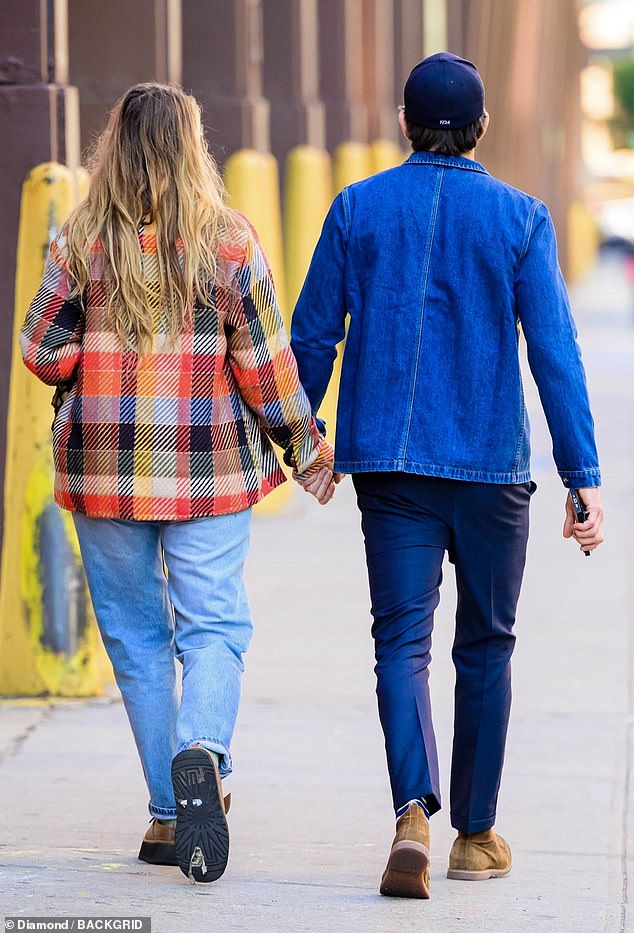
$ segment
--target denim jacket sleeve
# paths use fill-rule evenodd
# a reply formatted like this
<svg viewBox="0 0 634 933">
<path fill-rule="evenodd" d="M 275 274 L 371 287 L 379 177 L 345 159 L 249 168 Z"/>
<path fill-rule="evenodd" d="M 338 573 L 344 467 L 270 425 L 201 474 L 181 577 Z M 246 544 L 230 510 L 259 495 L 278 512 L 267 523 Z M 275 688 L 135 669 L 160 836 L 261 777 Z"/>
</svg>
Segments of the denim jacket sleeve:
<svg viewBox="0 0 634 933">
<path fill-rule="evenodd" d="M 326 392 L 332 374 L 337 344 L 345 337 L 345 319 L 346 315 L 344 275 L 347 233 L 347 193 L 344 189 L 335 199 L 326 218 L 301 292 L 294 311 L 291 327 L 291 344 L 298 366 L 300 380 L 310 400 L 313 412 L 317 412 Z"/>
<path fill-rule="evenodd" d="M 537 386 L 553 443 L 553 456 L 564 485 L 583 488 L 601 485 L 601 480 L 585 376 L 580 350 L 576 340 L 577 332 L 570 310 L 566 287 L 558 263 L 555 231 L 547 208 L 537 201 L 527 235 L 525 249 L 519 265 L 516 283 L 516 308 L 527 344 L 529 365 Z"/>
</svg>

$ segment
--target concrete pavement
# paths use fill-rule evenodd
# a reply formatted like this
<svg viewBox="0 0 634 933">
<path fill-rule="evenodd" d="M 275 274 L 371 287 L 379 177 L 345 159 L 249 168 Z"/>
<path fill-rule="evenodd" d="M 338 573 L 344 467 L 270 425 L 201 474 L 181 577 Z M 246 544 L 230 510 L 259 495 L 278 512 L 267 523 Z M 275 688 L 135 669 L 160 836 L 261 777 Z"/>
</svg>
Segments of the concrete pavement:
<svg viewBox="0 0 634 933">
<path fill-rule="evenodd" d="M 432 819 L 432 899 L 427 902 L 381 899 L 377 890 L 394 829 L 375 702 L 367 591 L 359 523 L 350 482 L 339 488 L 336 501 L 324 510 L 300 493 L 284 516 L 256 521 L 247 573 L 255 622 L 234 749 L 236 772 L 232 778 L 231 859 L 226 875 L 216 884 L 191 886 L 177 869 L 149 867 L 135 859 L 146 824 L 146 793 L 124 712 L 115 696 L 90 702 L 6 703 L 0 707 L 0 915 L 151 915 L 155 933 L 220 929 L 272 933 L 283 931 L 384 933 L 529 930 L 533 933 L 620 933 L 634 930 L 634 883 L 627 884 L 634 857 L 631 763 L 634 746 L 632 543 L 630 532 L 634 498 L 634 341 L 629 294 L 617 266 L 595 272 L 575 293 L 604 471 L 608 542 L 588 559 L 561 538 L 564 493 L 552 466 L 549 441 L 532 386 L 527 387 L 533 413 L 534 476 L 540 487 L 533 501 L 528 565 L 517 625 L 518 642 L 514 662 L 514 707 L 497 825 L 514 849 L 514 869 L 507 878 L 476 885 L 445 880 L 447 854 L 454 836 L 445 809 Z M 431 678 L 446 798 L 454 679 L 449 655 L 456 597 L 449 565 L 437 616 Z"/>
</svg>

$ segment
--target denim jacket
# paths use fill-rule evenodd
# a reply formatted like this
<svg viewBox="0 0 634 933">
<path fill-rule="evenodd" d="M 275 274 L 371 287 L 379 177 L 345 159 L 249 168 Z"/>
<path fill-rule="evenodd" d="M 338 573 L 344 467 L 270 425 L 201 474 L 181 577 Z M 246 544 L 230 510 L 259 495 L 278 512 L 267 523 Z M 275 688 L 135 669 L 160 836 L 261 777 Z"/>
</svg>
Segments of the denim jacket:
<svg viewBox="0 0 634 933">
<path fill-rule="evenodd" d="M 402 165 L 343 189 L 330 208 L 293 316 L 291 341 L 302 381 L 314 410 L 318 411 L 331 376 L 338 343 L 346 336 L 337 413 L 335 468 L 340 472 L 397 471 L 486 483 L 522 483 L 530 480 L 530 431 L 523 393 L 518 353 L 520 328 L 526 340 L 530 368 L 537 384 L 553 442 L 553 456 L 564 485 L 580 487 L 598 486 L 601 481 L 585 377 L 564 281 L 558 265 L 556 239 L 549 212 L 541 202 L 493 178 L 480 163 L 468 159 L 417 151 Z"/>
</svg>

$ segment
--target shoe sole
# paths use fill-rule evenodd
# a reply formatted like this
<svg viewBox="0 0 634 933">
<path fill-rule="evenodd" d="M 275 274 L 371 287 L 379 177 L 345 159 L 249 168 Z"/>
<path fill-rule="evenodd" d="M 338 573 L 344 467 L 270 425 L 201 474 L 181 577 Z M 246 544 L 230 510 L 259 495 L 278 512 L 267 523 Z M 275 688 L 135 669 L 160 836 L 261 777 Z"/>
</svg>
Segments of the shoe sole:
<svg viewBox="0 0 634 933">
<path fill-rule="evenodd" d="M 479 871 L 470 871 L 454 869 L 448 869 L 447 874 L 447 878 L 451 880 L 470 881 L 483 881 L 491 879 L 503 877 L 509 874 L 512 868 L 512 864 L 505 869 L 491 869 Z"/>
<path fill-rule="evenodd" d="M 209 883 L 217 880 L 224 872 L 227 864 L 229 851 L 229 834 L 222 801 L 220 780 L 215 762 L 203 748 L 192 748 L 179 753 L 174 759 L 172 765 L 172 778 L 177 814 L 174 850 L 176 863 L 182 872 L 193 882 Z"/>
<path fill-rule="evenodd" d="M 392 848 L 386 869 L 381 882 L 380 893 L 385 896 L 425 899 L 430 898 L 429 877 L 429 853 L 427 847 L 414 841 L 403 841 L 395 844 Z"/>
<path fill-rule="evenodd" d="M 149 864 L 155 865 L 176 866 L 177 864 L 174 849 L 174 844 L 164 843 L 151 843 L 143 841 L 138 855 L 138 859 Z"/>
</svg>

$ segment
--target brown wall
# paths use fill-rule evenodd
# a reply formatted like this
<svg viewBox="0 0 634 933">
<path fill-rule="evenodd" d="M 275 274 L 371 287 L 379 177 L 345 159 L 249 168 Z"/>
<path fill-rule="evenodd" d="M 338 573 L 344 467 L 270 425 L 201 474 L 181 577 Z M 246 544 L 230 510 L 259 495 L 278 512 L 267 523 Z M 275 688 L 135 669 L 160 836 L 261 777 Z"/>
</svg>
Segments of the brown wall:
<svg viewBox="0 0 634 933">
<path fill-rule="evenodd" d="M 183 11 L 182 84 L 201 101 L 212 150 L 220 162 L 237 149 L 245 147 L 269 150 L 269 104 L 262 95 L 262 71 L 264 60 L 262 25 L 262 8 L 260 0 L 184 0 Z"/>
<path fill-rule="evenodd" d="M 167 0 L 69 0 L 69 64 L 70 80 L 80 89 L 81 143 L 84 154 L 104 127 L 110 109 L 116 100 L 132 85 L 144 81 L 180 81 L 180 5 Z"/>
<path fill-rule="evenodd" d="M 271 151 L 279 154 L 282 160 L 287 152 L 300 143 L 323 149 L 326 145 L 325 126 L 325 107 L 320 98 L 319 79 L 318 0 L 270 0 L 263 4 L 262 11 L 264 65 L 263 72 L 263 92 L 270 105 L 270 139 Z"/>
</svg>

